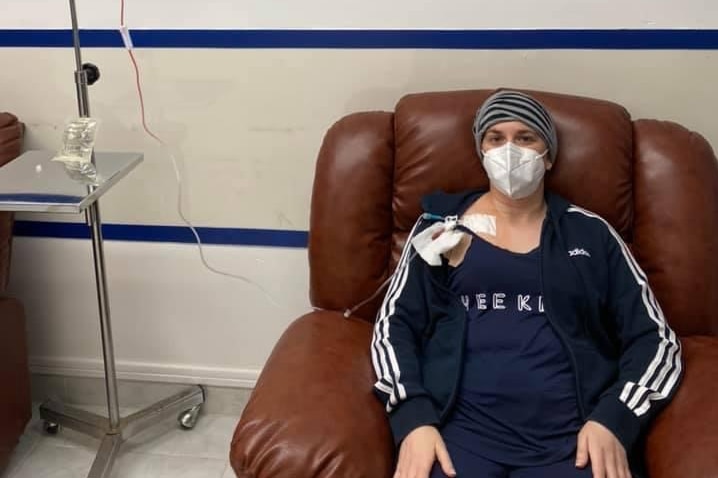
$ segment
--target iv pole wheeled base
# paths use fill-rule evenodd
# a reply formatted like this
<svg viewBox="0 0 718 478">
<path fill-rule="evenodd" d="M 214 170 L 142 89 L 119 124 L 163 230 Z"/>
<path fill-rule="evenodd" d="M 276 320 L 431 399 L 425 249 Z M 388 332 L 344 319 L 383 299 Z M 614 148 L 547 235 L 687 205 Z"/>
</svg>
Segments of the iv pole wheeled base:
<svg viewBox="0 0 718 478">
<path fill-rule="evenodd" d="M 205 400 L 206 392 L 202 386 L 192 386 L 187 389 L 160 401 L 126 417 L 121 417 L 118 424 L 114 427 L 109 418 L 51 400 L 47 401 L 40 406 L 40 416 L 44 421 L 44 430 L 51 434 L 57 433 L 61 427 L 66 427 L 102 440 L 95 459 L 87 478 L 108 478 L 122 442 L 150 427 L 175 417 L 183 428 L 190 429 L 196 424 L 200 409 Z"/>
</svg>

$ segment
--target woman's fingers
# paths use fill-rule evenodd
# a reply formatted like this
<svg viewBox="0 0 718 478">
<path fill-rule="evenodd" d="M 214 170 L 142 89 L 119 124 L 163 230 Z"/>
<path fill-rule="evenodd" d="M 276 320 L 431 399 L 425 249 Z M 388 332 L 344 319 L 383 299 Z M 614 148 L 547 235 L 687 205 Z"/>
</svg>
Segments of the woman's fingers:
<svg viewBox="0 0 718 478">
<path fill-rule="evenodd" d="M 442 439 L 437 443 L 436 450 L 436 456 L 440 464 L 443 471 L 448 477 L 452 477 L 456 476 L 456 472 L 447 449 Z"/>
</svg>

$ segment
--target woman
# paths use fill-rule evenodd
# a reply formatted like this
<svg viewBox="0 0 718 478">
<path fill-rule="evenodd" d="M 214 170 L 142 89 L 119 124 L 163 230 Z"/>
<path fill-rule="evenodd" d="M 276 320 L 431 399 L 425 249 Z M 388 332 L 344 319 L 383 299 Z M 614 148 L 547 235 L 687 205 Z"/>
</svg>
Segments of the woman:
<svg viewBox="0 0 718 478">
<path fill-rule="evenodd" d="M 477 150 L 490 181 L 490 191 L 430 195 L 423 200 L 425 214 L 417 221 L 377 318 L 371 352 L 377 377 L 375 391 L 385 405 L 399 452 L 395 478 L 459 477 L 546 478 L 582 477 L 619 478 L 637 476 L 642 451 L 636 445 L 650 422 L 675 392 L 681 375 L 680 345 L 674 332 L 669 328 L 642 271 L 616 232 L 602 218 L 544 190 L 544 174 L 552 169 L 557 153 L 557 132 L 549 112 L 536 100 L 520 92 L 498 91 L 481 106 L 473 126 Z"/>
</svg>

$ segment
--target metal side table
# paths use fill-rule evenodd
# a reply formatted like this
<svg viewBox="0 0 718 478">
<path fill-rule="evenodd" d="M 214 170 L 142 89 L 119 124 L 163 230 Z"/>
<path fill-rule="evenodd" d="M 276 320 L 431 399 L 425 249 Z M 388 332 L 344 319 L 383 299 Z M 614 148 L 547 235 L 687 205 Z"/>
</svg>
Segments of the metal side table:
<svg viewBox="0 0 718 478">
<path fill-rule="evenodd" d="M 126 417 L 120 416 L 108 293 L 98 199 L 139 164 L 144 159 L 141 153 L 99 153 L 95 155 L 97 179 L 91 184 L 66 169 L 62 163 L 50 161 L 54 153 L 43 151 L 30 151 L 0 168 L 0 211 L 59 213 L 85 213 L 91 234 L 102 341 L 108 411 L 108 418 L 53 401 L 47 401 L 40 406 L 40 416 L 45 422 L 45 431 L 55 434 L 61 425 L 101 439 L 99 450 L 87 478 L 105 478 L 109 476 L 122 441 L 152 425 L 169 418 L 177 417 L 184 428 L 193 428 L 205 398 L 205 390 L 198 384 Z"/>
</svg>

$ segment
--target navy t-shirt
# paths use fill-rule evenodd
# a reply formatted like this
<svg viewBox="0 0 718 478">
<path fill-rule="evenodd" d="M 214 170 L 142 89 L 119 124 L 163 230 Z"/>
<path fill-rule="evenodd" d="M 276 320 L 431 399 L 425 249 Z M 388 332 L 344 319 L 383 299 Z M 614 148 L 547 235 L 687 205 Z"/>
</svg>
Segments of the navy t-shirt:
<svg viewBox="0 0 718 478">
<path fill-rule="evenodd" d="M 462 379 L 454 409 L 441 433 L 445 440 L 492 461 L 511 466 L 547 465 L 567 459 L 575 452 L 577 437 L 581 425 L 576 398 L 574 377 L 564 348 L 545 315 L 539 275 L 539 250 L 521 254 L 502 249 L 476 236 L 467 251 L 463 262 L 450 273 L 450 287 L 459 296 L 467 311 L 467 329 Z"/>
</svg>

